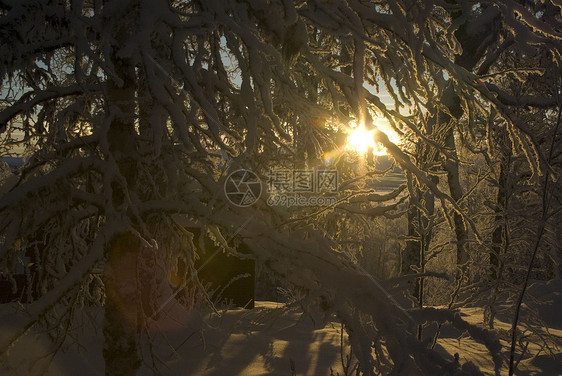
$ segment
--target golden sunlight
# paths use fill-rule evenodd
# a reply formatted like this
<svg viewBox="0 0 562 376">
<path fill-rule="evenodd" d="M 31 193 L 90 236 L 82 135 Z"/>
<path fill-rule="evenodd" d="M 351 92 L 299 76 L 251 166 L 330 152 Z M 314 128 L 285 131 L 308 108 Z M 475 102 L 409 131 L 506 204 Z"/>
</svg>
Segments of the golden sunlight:
<svg viewBox="0 0 562 376">
<path fill-rule="evenodd" d="M 359 125 L 351 128 L 348 134 L 347 139 L 347 149 L 356 151 L 360 153 L 365 153 L 370 148 L 374 149 L 375 148 L 373 136 L 373 131 L 367 131 L 363 125 Z"/>
<path fill-rule="evenodd" d="M 386 149 L 379 143 L 375 143 L 373 135 L 374 131 L 368 131 L 363 124 L 360 125 L 352 124 L 348 132 L 346 145 L 346 149 L 355 151 L 359 153 L 365 153 L 372 149 L 373 153 L 378 156 L 386 155 L 387 153 Z M 386 119 L 375 119 L 375 125 L 378 129 L 386 134 L 393 143 L 397 143 L 400 142 L 400 136 L 391 128 Z"/>
</svg>

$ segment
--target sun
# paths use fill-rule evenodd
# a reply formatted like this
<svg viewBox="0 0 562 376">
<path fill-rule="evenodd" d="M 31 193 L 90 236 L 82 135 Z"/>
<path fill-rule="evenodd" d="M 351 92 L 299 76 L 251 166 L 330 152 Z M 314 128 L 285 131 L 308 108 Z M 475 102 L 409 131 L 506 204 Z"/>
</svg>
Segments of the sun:
<svg viewBox="0 0 562 376">
<path fill-rule="evenodd" d="M 372 131 L 367 131 L 364 126 L 354 126 L 349 132 L 347 138 L 347 149 L 356 151 L 362 153 L 367 152 L 369 148 L 374 148 L 374 144 L 373 135 Z"/>
<path fill-rule="evenodd" d="M 351 129 L 348 132 L 346 144 L 346 149 L 362 154 L 367 153 L 370 149 L 376 155 L 387 155 L 386 150 L 379 143 L 375 143 L 374 138 L 374 130 L 368 130 L 362 125 L 352 125 Z"/>
<path fill-rule="evenodd" d="M 373 154 L 377 156 L 382 156 L 388 154 L 385 148 L 379 143 L 375 142 L 374 135 L 375 130 L 367 130 L 364 125 L 357 125 L 356 123 L 352 123 L 347 133 L 346 149 L 362 154 L 366 153 L 372 150 Z M 394 144 L 400 142 L 400 136 L 391 128 L 386 119 L 375 119 L 375 124 L 376 128 L 385 133 Z"/>
</svg>

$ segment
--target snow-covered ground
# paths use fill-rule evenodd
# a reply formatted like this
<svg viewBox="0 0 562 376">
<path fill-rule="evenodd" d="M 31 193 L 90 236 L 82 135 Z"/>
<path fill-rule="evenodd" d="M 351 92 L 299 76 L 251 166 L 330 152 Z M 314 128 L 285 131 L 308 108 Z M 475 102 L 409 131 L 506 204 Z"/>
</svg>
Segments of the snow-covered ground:
<svg viewBox="0 0 562 376">
<path fill-rule="evenodd" d="M 257 302 L 255 310 L 236 309 L 221 311 L 205 315 L 192 313 L 162 315 L 142 337 L 152 339 L 152 350 L 147 345 L 143 347 L 144 366 L 139 374 L 144 375 L 160 374 L 165 375 L 315 375 L 343 374 L 342 360 L 348 355 L 347 335 L 341 336 L 341 325 L 332 317 L 304 314 L 298 308 L 287 308 L 284 304 L 271 302 Z M 84 308 L 77 318 L 74 329 L 70 331 L 67 340 L 53 356 L 53 343 L 43 334 L 30 332 L 15 345 L 8 354 L 1 357 L 0 375 L 104 375 L 104 364 L 102 354 L 103 336 L 102 332 L 103 310 L 99 308 Z M 458 353 L 461 364 L 470 360 L 485 374 L 493 375 L 493 363 L 489 353 L 484 346 L 474 341 L 464 334 L 444 325 L 435 348 L 453 361 L 453 354 Z M 537 337 L 529 336 L 527 351 L 518 364 L 517 375 L 562 375 L 562 359 L 559 346 L 552 357 L 547 350 L 532 342 Z M 562 339 L 562 300 L 559 292 L 546 294 L 543 299 L 550 299 L 542 315 L 550 326 L 549 333 Z M 482 308 L 466 308 L 461 311 L 463 318 L 471 323 L 480 324 L 482 320 Z M 496 322 L 496 329 L 501 333 L 507 333 L 511 325 L 501 317 Z M 510 355 L 507 341 L 502 341 L 504 360 Z M 430 326 L 426 328 L 424 337 L 430 338 L 435 328 Z M 5 313 L 14 306 L 4 305 L 1 310 Z M 502 374 L 507 374 L 507 368 L 503 368 Z"/>
</svg>

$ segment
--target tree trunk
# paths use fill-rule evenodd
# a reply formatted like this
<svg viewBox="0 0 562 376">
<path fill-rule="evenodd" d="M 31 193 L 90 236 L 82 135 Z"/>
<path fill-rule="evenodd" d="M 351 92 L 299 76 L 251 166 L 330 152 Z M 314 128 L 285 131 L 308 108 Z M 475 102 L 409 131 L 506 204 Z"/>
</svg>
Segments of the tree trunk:
<svg viewBox="0 0 562 376">
<path fill-rule="evenodd" d="M 476 29 L 470 27 L 472 22 L 481 22 L 481 17 L 476 17 L 461 25 L 454 35 L 462 47 L 462 54 L 455 57 L 455 63 L 469 71 L 473 70 L 483 54 L 486 50 L 486 46 L 492 44 L 496 38 L 489 38 L 496 33 L 493 26 L 498 16 L 497 8 L 492 7 L 484 7 L 483 12 L 489 20 Z M 455 212 L 453 216 L 455 229 L 457 266 L 464 267 L 469 258 L 468 241 L 468 233 L 461 215 Z M 449 109 L 449 114 L 440 112 L 438 118 L 445 122 L 452 120 L 457 121 L 463 116 L 464 110 L 461 105 L 459 96 L 454 91 L 453 85 L 449 84 L 442 97 L 442 103 Z M 447 173 L 447 179 L 451 197 L 458 202 L 463 196 L 463 191 L 460 183 L 459 164 L 457 160 L 451 159 L 443 162 L 443 167 Z M 449 126 L 445 140 L 445 146 L 453 151 L 453 158 L 457 157 L 454 136 L 454 126 Z M 463 15 L 464 9 L 452 13 L 453 21 Z"/>
<path fill-rule="evenodd" d="M 502 162 L 500 164 L 500 170 L 498 182 L 498 189 L 496 197 L 496 203 L 495 207 L 496 215 L 494 220 L 495 222 L 495 227 L 492 236 L 492 242 L 490 254 L 490 281 L 496 281 L 501 276 L 500 265 L 501 252 L 506 236 L 507 236 L 505 226 L 505 212 L 507 209 L 507 198 L 508 196 L 506 184 L 506 175 L 509 168 L 508 162 L 505 160 L 508 158 L 502 158 Z"/>
<path fill-rule="evenodd" d="M 105 320 L 103 330 L 105 342 L 103 352 L 106 368 L 106 375 L 135 375 L 141 364 L 137 337 L 139 326 L 139 292 L 137 284 L 137 260 L 140 242 L 132 233 L 120 233 L 112 239 L 106 252 L 105 279 L 107 297 L 105 309 Z M 117 168 L 111 165 L 111 158 L 107 159 L 111 183 L 104 188 L 111 192 L 111 204 L 107 210 L 106 216 L 127 216 L 127 196 L 136 190 L 138 176 L 135 139 L 136 81 L 135 68 L 129 59 L 118 57 L 118 50 L 112 50 L 110 58 L 114 68 L 114 72 L 118 79 L 108 80 L 107 99 L 108 116 L 112 118 L 107 134 L 107 140 L 109 147 L 109 155 L 114 159 Z M 116 31 L 117 46 L 124 46 L 134 29 L 135 17 L 130 17 L 128 22 L 123 22 Z M 122 82 L 116 82 L 119 78 Z"/>
<path fill-rule="evenodd" d="M 114 238 L 110 246 L 104 272 L 104 281 L 106 292 L 105 318 L 103 327 L 104 341 L 103 354 L 105 362 L 105 375 L 134 375 L 141 364 L 138 347 L 139 307 L 140 309 L 139 292 L 137 284 L 137 272 L 138 266 L 137 251 L 139 247 L 138 241 L 133 234 L 123 234 Z"/>
<path fill-rule="evenodd" d="M 453 217 L 455 230 L 456 246 L 456 265 L 464 268 L 468 260 L 468 232 L 466 228 L 462 217 L 458 212 L 454 212 Z M 459 163 L 455 160 L 448 160 L 443 163 L 443 166 L 447 173 L 447 180 L 451 197 L 458 203 L 463 196 L 463 190 L 460 181 Z M 453 129 L 454 128 L 450 126 L 445 143 L 446 147 L 450 150 L 456 150 Z M 457 157 L 456 152 L 454 152 L 454 157 Z"/>
<path fill-rule="evenodd" d="M 433 193 L 426 189 L 424 190 L 416 184 L 411 175 L 412 174 L 408 174 L 408 183 L 410 198 L 408 206 L 408 236 L 409 240 L 404 251 L 401 264 L 401 274 L 408 274 L 413 272 L 420 273 L 424 273 L 425 269 L 425 260 L 430 248 L 432 237 L 432 230 L 431 217 L 433 216 L 435 204 Z M 414 298 L 417 300 L 417 306 L 422 309 L 424 305 L 424 277 L 416 278 L 413 288 L 412 289 Z M 420 324 L 417 335 L 419 340 L 421 340 L 422 332 L 422 327 Z M 429 177 L 436 183 L 437 178 L 433 176 Z"/>
</svg>

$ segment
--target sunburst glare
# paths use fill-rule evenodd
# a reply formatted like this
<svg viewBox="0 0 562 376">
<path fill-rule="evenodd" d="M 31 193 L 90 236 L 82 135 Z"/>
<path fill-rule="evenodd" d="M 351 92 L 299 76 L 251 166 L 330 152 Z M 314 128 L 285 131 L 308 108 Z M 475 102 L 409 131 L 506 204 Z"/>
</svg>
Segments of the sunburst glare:
<svg viewBox="0 0 562 376">
<path fill-rule="evenodd" d="M 358 125 L 352 124 L 348 132 L 346 144 L 346 149 L 354 151 L 361 154 L 366 153 L 372 150 L 373 154 L 379 156 L 387 154 L 386 149 L 379 143 L 375 143 L 374 138 L 374 130 L 367 130 L 363 124 Z"/>
</svg>

